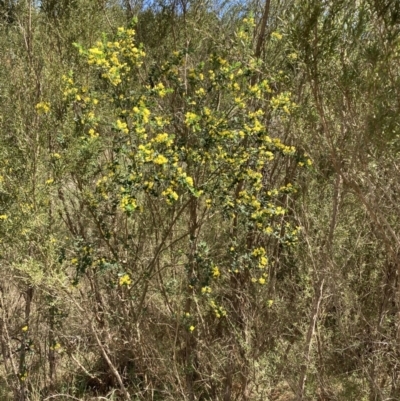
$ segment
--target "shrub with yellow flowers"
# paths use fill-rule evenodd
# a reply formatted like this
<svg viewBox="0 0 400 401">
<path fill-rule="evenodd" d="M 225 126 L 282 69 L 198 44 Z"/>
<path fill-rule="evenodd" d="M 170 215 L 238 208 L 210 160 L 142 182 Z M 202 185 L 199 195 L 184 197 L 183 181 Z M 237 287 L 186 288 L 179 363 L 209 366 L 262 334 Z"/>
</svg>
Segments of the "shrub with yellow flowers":
<svg viewBox="0 0 400 401">
<path fill-rule="evenodd" d="M 247 19 L 228 48 L 212 42 L 208 56 L 200 56 L 188 47 L 172 53 L 162 63 L 152 64 L 144 49 L 135 43 L 135 29 L 119 28 L 112 39 L 105 36 L 90 49 L 76 45 L 86 64 L 86 76 L 80 76 L 72 72 L 64 77 L 63 106 L 66 111 L 64 123 L 65 139 L 57 152 L 64 167 L 58 170 L 54 160 L 54 184 L 74 190 L 86 217 L 75 251 L 71 251 L 76 282 L 88 275 L 93 291 L 98 291 L 93 280 L 103 283 L 111 294 L 119 294 L 109 300 L 109 315 L 103 311 L 103 317 L 118 314 L 140 320 L 152 292 L 159 291 L 161 298 L 180 322 L 186 348 L 194 349 L 197 337 L 214 324 L 236 325 L 244 318 L 237 294 L 267 299 L 271 244 L 295 245 L 298 229 L 292 226 L 286 208 L 289 196 L 297 191 L 295 183 L 288 182 L 282 168 L 292 171 L 312 163 L 293 146 L 282 143 L 277 127 L 296 109 L 289 92 L 276 92 L 270 84 L 273 79 L 262 61 L 253 57 L 251 39 L 252 19 Z M 182 291 L 174 290 L 176 276 L 180 279 Z M 48 103 L 42 103 L 38 110 L 47 114 Z M 78 227 L 72 234 L 78 237 Z"/>
</svg>

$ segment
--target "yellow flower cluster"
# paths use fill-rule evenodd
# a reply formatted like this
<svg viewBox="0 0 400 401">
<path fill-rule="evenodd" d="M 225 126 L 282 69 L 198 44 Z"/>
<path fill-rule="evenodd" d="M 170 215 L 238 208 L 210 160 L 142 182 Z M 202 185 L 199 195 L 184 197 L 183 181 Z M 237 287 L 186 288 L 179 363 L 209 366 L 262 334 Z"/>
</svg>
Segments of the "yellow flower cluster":
<svg viewBox="0 0 400 401">
<path fill-rule="evenodd" d="M 153 163 L 157 164 L 158 165 L 162 165 L 168 163 L 168 159 L 164 156 L 160 154 L 158 155 L 153 159 Z"/>
<path fill-rule="evenodd" d="M 212 291 L 211 287 L 207 286 L 203 286 L 201 290 L 202 294 L 210 294 Z"/>
<path fill-rule="evenodd" d="M 188 126 L 192 126 L 196 124 L 200 119 L 200 116 L 199 116 L 192 112 L 187 112 L 185 115 L 185 124 Z"/>
<path fill-rule="evenodd" d="M 217 318 L 225 317 L 227 314 L 226 310 L 222 306 L 218 306 L 214 300 L 211 300 L 209 303 L 210 306 L 214 313 Z"/>
<path fill-rule="evenodd" d="M 214 278 L 217 278 L 221 276 L 221 274 L 219 268 L 217 266 L 213 266 L 212 270 L 212 274 Z"/>
<path fill-rule="evenodd" d="M 130 274 L 123 274 L 119 279 L 119 285 L 122 286 L 127 286 L 131 285 L 132 281 L 129 275 Z"/>
<path fill-rule="evenodd" d="M 46 102 L 41 102 L 36 105 L 36 109 L 39 115 L 40 114 L 45 114 L 49 113 L 50 109 L 50 103 Z"/>
<path fill-rule="evenodd" d="M 136 199 L 126 194 L 122 196 L 120 202 L 120 208 L 125 211 L 131 212 L 135 210 L 138 206 L 137 205 Z"/>
<path fill-rule="evenodd" d="M 270 102 L 273 109 L 273 110 L 282 109 L 286 114 L 290 114 L 292 109 L 296 107 L 295 103 L 291 101 L 291 93 L 289 92 L 283 92 L 285 93 L 281 93 L 276 96 L 272 97 L 271 101 Z"/>
<path fill-rule="evenodd" d="M 171 204 L 179 199 L 179 195 L 170 187 L 167 188 L 167 189 L 162 192 L 162 196 L 164 196 L 169 204 Z"/>
<path fill-rule="evenodd" d="M 266 252 L 264 248 L 260 247 L 253 250 L 252 255 L 254 257 L 258 260 L 258 266 L 260 269 L 264 269 L 267 265 L 268 263 L 268 259 L 266 256 Z"/>
<path fill-rule="evenodd" d="M 71 73 L 69 76 L 65 75 L 62 76 L 64 87 L 63 95 L 64 99 L 65 100 L 73 96 L 76 98 L 76 96 L 79 96 L 78 100 L 80 97 L 80 95 L 77 95 L 79 90 L 78 89 L 75 85 L 73 78 Z"/>
<path fill-rule="evenodd" d="M 128 134 L 129 132 L 128 126 L 126 122 L 122 122 L 119 118 L 116 123 L 116 127 L 117 129 L 125 134 Z"/>
<path fill-rule="evenodd" d="M 101 69 L 102 73 L 101 76 L 114 86 L 118 86 L 131 70 L 132 67 L 141 67 L 145 53 L 141 48 L 134 45 L 134 41 L 135 31 L 131 29 L 126 30 L 123 28 L 119 28 L 117 40 L 113 42 L 111 41 L 98 41 L 94 47 L 90 48 L 87 52 L 88 65 L 93 65 Z M 80 49 L 81 53 L 85 54 L 84 50 Z"/>
</svg>

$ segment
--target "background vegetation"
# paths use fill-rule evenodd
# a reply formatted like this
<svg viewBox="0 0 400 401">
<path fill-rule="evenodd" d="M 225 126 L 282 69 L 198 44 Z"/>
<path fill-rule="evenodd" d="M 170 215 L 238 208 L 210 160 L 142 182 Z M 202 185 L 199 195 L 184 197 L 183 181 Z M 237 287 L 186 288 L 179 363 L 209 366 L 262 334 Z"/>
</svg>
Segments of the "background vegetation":
<svg viewBox="0 0 400 401">
<path fill-rule="evenodd" d="M 254 1 L 160 0 L 155 2 L 90 0 L 0 0 L 0 282 L 0 400 L 223 400 L 400 400 L 400 261 L 399 257 L 400 45 L 400 3 L 395 0 L 279 0 Z"/>
</svg>

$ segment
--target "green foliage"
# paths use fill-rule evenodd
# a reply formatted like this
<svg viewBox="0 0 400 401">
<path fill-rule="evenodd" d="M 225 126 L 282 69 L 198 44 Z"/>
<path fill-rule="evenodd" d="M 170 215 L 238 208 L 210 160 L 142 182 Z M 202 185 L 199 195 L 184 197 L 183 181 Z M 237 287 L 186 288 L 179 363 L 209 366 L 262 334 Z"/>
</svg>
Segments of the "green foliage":
<svg viewBox="0 0 400 401">
<path fill-rule="evenodd" d="M 29 400 L 59 397 L 123 399 L 202 400 L 358 399 L 381 400 L 398 398 L 398 256 L 399 252 L 398 167 L 398 6 L 363 0 L 354 3 L 318 0 L 235 4 L 231 2 L 160 2 L 144 5 L 130 2 L 75 0 L 60 2 L 48 0 L 40 2 L 4 2 L 0 6 L 0 130 L 0 269 L 3 279 L 0 287 L 1 399 Z"/>
</svg>

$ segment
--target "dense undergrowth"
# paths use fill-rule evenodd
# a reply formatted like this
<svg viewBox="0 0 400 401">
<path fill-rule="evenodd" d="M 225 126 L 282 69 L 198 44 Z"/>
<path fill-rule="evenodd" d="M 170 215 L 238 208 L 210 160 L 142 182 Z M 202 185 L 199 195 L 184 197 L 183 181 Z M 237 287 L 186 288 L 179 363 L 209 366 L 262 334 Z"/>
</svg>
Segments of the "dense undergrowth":
<svg viewBox="0 0 400 401">
<path fill-rule="evenodd" d="M 0 129 L 0 338 L 1 342 L 0 399 L 9 400 L 276 400 L 400 400 L 399 374 L 400 316 L 398 198 L 400 9 L 396 2 L 363 0 L 357 2 L 308 0 L 252 2 L 163 1 L 151 3 L 74 0 L 13 1 L 0 3 Z"/>
</svg>

